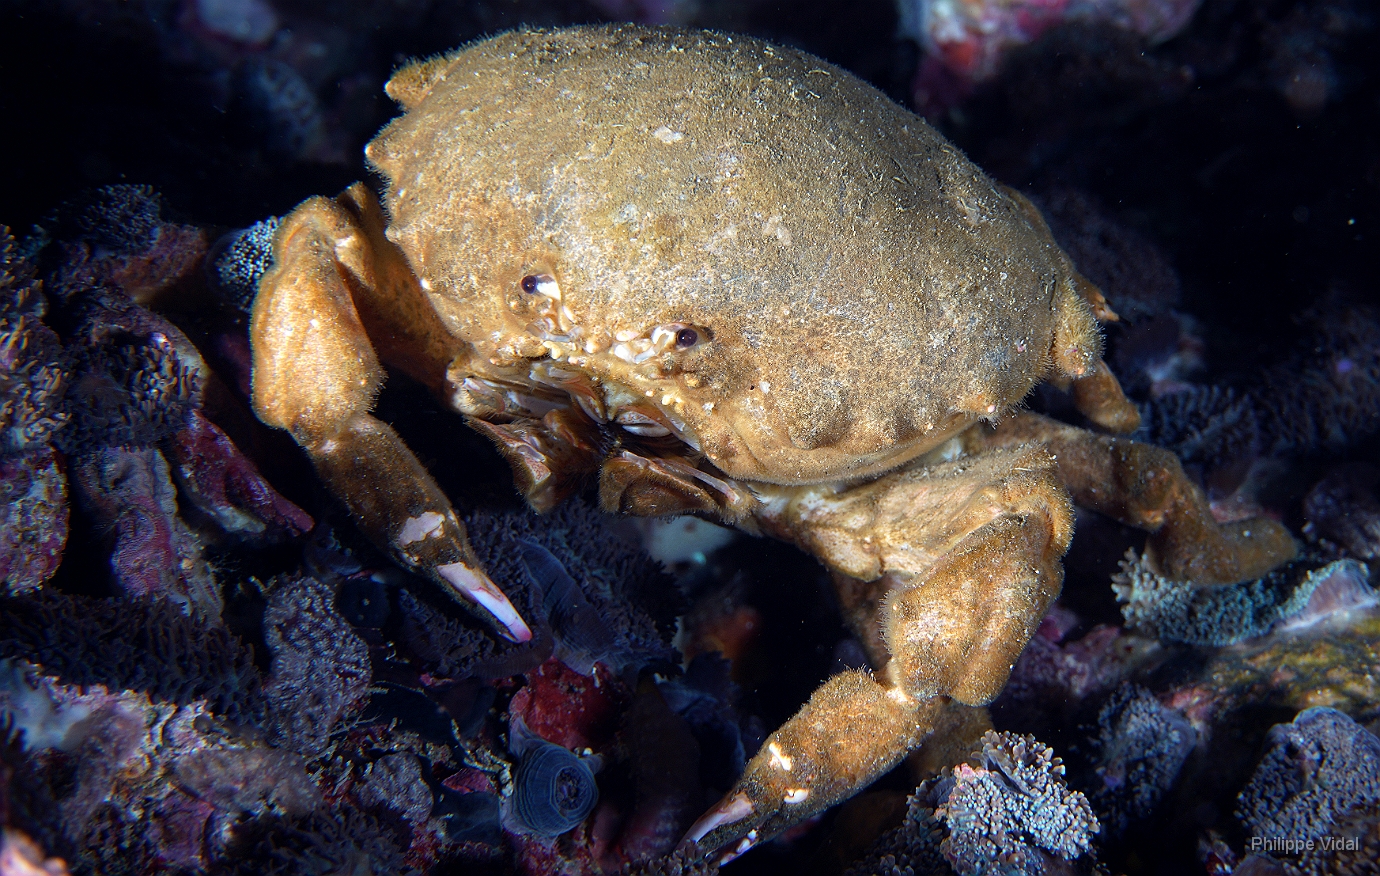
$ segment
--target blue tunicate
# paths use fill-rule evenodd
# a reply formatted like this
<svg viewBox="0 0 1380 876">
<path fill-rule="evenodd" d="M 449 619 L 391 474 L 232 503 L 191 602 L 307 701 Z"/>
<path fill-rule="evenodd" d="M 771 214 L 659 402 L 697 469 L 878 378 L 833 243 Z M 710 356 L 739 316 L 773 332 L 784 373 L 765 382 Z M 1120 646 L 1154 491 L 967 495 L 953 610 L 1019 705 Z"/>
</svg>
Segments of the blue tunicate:
<svg viewBox="0 0 1380 876">
<path fill-rule="evenodd" d="M 598 788 L 592 771 L 584 761 L 562 746 L 542 741 L 532 743 L 525 753 L 515 774 L 513 801 L 517 817 L 533 832 L 547 836 L 558 836 L 580 824 L 592 811 L 598 800 Z"/>
</svg>

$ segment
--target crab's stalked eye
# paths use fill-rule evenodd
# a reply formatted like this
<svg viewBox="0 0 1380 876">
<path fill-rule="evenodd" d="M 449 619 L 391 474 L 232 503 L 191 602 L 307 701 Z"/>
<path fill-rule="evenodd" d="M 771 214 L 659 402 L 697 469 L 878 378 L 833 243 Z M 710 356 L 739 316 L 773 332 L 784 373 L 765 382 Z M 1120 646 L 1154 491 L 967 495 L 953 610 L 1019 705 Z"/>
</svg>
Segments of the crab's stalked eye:
<svg viewBox="0 0 1380 876">
<path fill-rule="evenodd" d="M 701 338 L 700 334 L 695 328 L 682 328 L 676 332 L 674 345 L 678 349 L 686 349 L 692 347 L 700 342 Z"/>
<path fill-rule="evenodd" d="M 561 297 L 561 290 L 555 278 L 548 274 L 542 274 L 524 275 L 519 284 L 524 293 L 540 295 L 558 302 Z"/>
</svg>

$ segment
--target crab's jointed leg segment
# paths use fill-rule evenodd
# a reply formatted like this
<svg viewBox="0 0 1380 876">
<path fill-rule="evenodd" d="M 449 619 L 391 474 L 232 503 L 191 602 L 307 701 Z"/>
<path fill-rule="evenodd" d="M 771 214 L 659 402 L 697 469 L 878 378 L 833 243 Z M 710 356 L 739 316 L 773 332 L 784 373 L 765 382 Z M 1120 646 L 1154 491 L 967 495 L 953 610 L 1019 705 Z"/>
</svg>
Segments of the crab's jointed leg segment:
<svg viewBox="0 0 1380 876">
<path fill-rule="evenodd" d="M 1163 448 L 1123 438 L 1098 435 L 1031 413 L 1022 413 L 988 431 L 975 430 L 966 437 L 972 451 L 981 452 L 1000 447 L 1040 442 L 1055 456 L 1059 480 L 1066 485 L 1079 505 L 1098 511 L 1124 523 L 1150 532 L 1146 553 L 1159 572 L 1172 580 L 1189 581 L 1202 585 L 1230 584 L 1259 578 L 1295 555 L 1296 546 L 1287 529 L 1273 519 L 1261 518 L 1218 524 L 1201 489 L 1186 476 L 1176 455 Z"/>
<path fill-rule="evenodd" d="M 749 764 L 737 786 L 691 830 L 691 838 L 731 857 L 806 817 L 848 797 L 895 765 L 932 730 L 949 697 L 970 704 L 985 704 L 1001 690 L 1016 659 L 1061 588 L 1061 559 L 1072 534 L 1072 507 L 1053 475 L 1053 461 L 1039 449 L 1021 448 L 930 466 L 917 463 L 873 482 L 835 492 L 823 487 L 760 488 L 764 504 L 757 516 L 764 530 L 796 541 L 842 575 L 871 578 L 888 593 L 876 615 L 859 625 L 874 624 L 883 642 L 871 641 L 869 650 L 891 655 L 875 674 L 851 671 L 830 679 L 797 714 L 771 736 Z"/>
<path fill-rule="evenodd" d="M 433 387 L 439 386 L 452 360 L 461 355 L 425 302 L 401 253 L 384 238 L 381 212 L 371 193 L 358 184 L 335 200 L 312 197 L 286 218 L 276 237 L 274 268 L 264 276 L 251 316 L 253 351 L 253 405 L 261 421 L 288 430 L 310 457 L 329 489 L 344 502 L 367 535 L 396 560 L 438 582 L 499 633 L 518 641 L 527 641 L 532 633 L 498 587 L 485 576 L 469 544 L 465 530 L 445 495 L 396 433 L 369 413 L 384 376 L 380 356 Z"/>
</svg>

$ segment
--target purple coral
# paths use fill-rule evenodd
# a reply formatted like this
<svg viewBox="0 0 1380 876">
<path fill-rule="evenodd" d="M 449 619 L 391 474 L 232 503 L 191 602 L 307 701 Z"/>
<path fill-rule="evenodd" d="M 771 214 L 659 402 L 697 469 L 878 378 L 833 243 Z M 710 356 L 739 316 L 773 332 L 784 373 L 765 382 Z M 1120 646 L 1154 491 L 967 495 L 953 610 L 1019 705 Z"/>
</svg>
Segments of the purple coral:
<svg viewBox="0 0 1380 876">
<path fill-rule="evenodd" d="M 1267 750 L 1252 778 L 1238 798 L 1237 818 L 1257 837 L 1268 838 L 1316 839 L 1328 834 L 1339 821 L 1351 811 L 1380 802 L 1380 739 L 1343 713 L 1331 708 L 1315 707 L 1300 712 L 1292 723 L 1274 725 L 1267 736 Z"/>
<path fill-rule="evenodd" d="M 982 738 L 982 749 L 973 754 L 979 765 L 961 764 L 953 770 L 954 785 L 947 799 L 935 813 L 947 823 L 951 835 L 941 845 L 945 857 L 961 876 L 1043 873 L 1048 854 L 1070 861 L 1088 852 L 1100 825 L 1085 795 L 1067 788 L 1062 760 L 1033 737 L 1007 732 L 988 731 Z"/>
<path fill-rule="evenodd" d="M 1118 690 L 1103 707 L 1099 715 L 1099 732 L 1094 741 L 1097 783 L 1092 795 L 1093 804 L 1111 835 L 1120 835 L 1131 822 L 1149 816 L 1176 779 L 1181 768 L 1197 742 L 1197 732 L 1183 715 L 1162 705 L 1150 691 L 1137 685 L 1127 684 Z"/>
<path fill-rule="evenodd" d="M 271 594 L 264 618 L 264 636 L 272 656 L 270 677 L 265 689 L 271 719 L 281 740 L 300 752 L 315 754 L 325 749 L 330 735 L 341 718 L 361 705 L 373 680 L 368 647 L 334 608 L 335 594 L 330 586 L 309 577 L 296 577 L 278 581 Z"/>
<path fill-rule="evenodd" d="M 1356 307 L 1314 317 L 1311 338 L 1297 351 L 1266 371 L 1261 381 L 1250 386 L 1195 386 L 1154 399 L 1142 412 L 1147 440 L 1170 448 L 1186 460 L 1228 465 L 1246 455 L 1295 456 L 1344 449 L 1380 432 L 1380 316 L 1372 308 Z"/>
<path fill-rule="evenodd" d="M 1140 555 L 1131 550 L 1121 565 L 1121 571 L 1113 577 L 1113 587 L 1129 627 L 1163 640 L 1196 645 L 1228 645 L 1263 634 L 1282 622 L 1296 625 L 1317 620 L 1328 612 L 1373 602 L 1375 598 L 1365 566 L 1351 559 L 1323 565 L 1303 560 L 1288 563 L 1260 579 L 1222 587 L 1201 587 L 1191 582 L 1172 581 L 1155 572 Z"/>
<path fill-rule="evenodd" d="M 0 581 L 11 594 L 36 588 L 53 575 L 60 564 L 68 533 L 67 484 L 57 457 L 51 449 L 46 448 L 8 457 L 0 455 Z"/>
<path fill-rule="evenodd" d="M 221 593 L 202 557 L 200 541 L 178 515 L 176 493 L 166 461 L 156 449 L 103 448 L 81 456 L 73 469 L 73 481 L 83 506 L 106 534 L 111 549 L 110 564 L 114 586 L 120 593 L 172 600 L 186 611 L 217 619 L 222 611 Z"/>
</svg>

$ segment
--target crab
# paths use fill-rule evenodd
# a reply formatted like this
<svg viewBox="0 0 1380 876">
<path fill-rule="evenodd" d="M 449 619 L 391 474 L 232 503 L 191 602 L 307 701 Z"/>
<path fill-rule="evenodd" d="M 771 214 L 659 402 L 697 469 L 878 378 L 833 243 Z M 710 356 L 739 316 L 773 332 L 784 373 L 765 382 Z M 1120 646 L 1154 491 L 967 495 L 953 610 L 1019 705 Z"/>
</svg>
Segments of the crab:
<svg viewBox="0 0 1380 876">
<path fill-rule="evenodd" d="M 1060 588 L 1076 502 L 1148 531 L 1147 557 L 1163 575 L 1208 586 L 1256 578 L 1295 552 L 1287 530 L 1266 518 L 1219 525 L 1172 453 L 1124 438 L 1139 418 L 1101 358 L 1100 323 L 1116 316 L 1097 288 L 1079 274 L 1026 198 L 995 183 L 925 122 L 845 71 L 804 53 L 744 37 L 677 29 L 613 26 L 512 32 L 400 70 L 386 88 L 405 111 L 365 148 L 386 183 L 385 209 L 365 185 L 304 202 L 282 224 L 252 311 L 253 405 L 262 421 L 289 431 L 367 535 L 397 562 L 437 582 L 501 635 L 523 642 L 531 629 L 478 563 L 452 505 L 395 431 L 370 413 L 387 365 L 414 378 L 498 446 L 530 506 L 543 512 L 592 482 L 606 511 L 635 515 L 695 515 L 799 545 L 831 570 L 848 620 L 869 649 L 873 668 L 834 675 L 762 746 L 735 787 L 690 830 L 689 838 L 727 859 L 855 793 L 919 745 L 949 705 L 990 702 Z M 1023 411 L 1021 401 L 1043 380 L 1069 390 L 1089 430 Z"/>
</svg>

